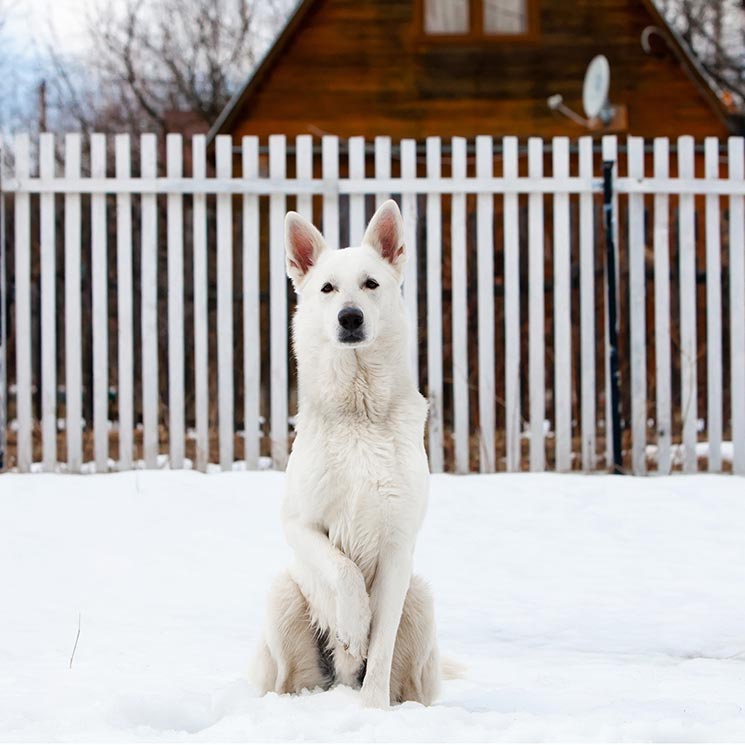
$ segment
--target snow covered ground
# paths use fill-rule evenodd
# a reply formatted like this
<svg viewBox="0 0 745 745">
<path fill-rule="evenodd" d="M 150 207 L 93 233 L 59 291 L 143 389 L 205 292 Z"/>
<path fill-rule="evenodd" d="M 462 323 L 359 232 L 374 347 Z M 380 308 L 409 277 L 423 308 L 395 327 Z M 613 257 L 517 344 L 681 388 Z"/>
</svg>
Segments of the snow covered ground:
<svg viewBox="0 0 745 745">
<path fill-rule="evenodd" d="M 164 471 L 81 477 L 58 475 L 0 475 L 0 739 L 7 740 L 492 740 L 745 740 L 745 481 L 729 475 L 638 479 L 602 476 L 514 475 L 433 478 L 429 512 L 418 545 L 415 568 L 434 585 L 441 650 L 467 667 L 462 680 L 446 682 L 436 707 L 407 704 L 386 712 L 363 710 L 356 691 L 343 688 L 296 697 L 256 695 L 245 676 L 262 621 L 265 592 L 272 577 L 288 558 L 277 516 L 284 475 L 272 472 L 205 475 Z M 70 669 L 80 613 L 80 637 Z"/>
</svg>

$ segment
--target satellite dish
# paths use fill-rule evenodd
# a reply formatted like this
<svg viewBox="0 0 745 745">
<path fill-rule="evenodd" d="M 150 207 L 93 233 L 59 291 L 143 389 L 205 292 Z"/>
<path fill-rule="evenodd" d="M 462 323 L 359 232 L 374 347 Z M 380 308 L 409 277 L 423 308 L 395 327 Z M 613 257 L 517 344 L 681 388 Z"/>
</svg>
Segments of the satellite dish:
<svg viewBox="0 0 745 745">
<path fill-rule="evenodd" d="M 610 69 L 608 59 L 603 55 L 596 55 L 589 64 L 585 75 L 583 87 L 583 108 L 588 119 L 593 120 L 599 117 L 605 121 L 607 113 L 612 115 L 608 101 L 608 96 L 610 81 Z"/>
</svg>

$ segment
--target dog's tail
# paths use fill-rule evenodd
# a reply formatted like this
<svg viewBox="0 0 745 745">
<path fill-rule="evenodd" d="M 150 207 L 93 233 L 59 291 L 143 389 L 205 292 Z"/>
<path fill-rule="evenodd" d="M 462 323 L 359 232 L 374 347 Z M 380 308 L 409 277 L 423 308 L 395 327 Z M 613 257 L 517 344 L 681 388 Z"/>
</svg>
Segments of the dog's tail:
<svg viewBox="0 0 745 745">
<path fill-rule="evenodd" d="M 466 670 L 466 666 L 454 659 L 447 657 L 442 657 L 440 665 L 441 669 L 441 676 L 443 680 L 454 680 L 461 679 L 464 677 Z"/>
</svg>

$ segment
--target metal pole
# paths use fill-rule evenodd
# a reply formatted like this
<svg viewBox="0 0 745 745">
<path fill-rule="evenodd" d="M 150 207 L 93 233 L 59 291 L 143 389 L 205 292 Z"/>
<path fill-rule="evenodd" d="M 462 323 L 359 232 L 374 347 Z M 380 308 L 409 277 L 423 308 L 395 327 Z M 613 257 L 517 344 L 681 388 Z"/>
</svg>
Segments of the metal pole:
<svg viewBox="0 0 745 745">
<path fill-rule="evenodd" d="M 611 423 L 613 461 L 613 473 L 622 474 L 621 425 L 620 380 L 618 345 L 618 331 L 615 250 L 613 235 L 613 223 L 614 219 L 612 202 L 613 190 L 613 161 L 603 161 L 603 208 L 605 232 L 606 286 L 608 302 L 608 336 L 609 340 L 608 361 L 610 371 Z"/>
</svg>

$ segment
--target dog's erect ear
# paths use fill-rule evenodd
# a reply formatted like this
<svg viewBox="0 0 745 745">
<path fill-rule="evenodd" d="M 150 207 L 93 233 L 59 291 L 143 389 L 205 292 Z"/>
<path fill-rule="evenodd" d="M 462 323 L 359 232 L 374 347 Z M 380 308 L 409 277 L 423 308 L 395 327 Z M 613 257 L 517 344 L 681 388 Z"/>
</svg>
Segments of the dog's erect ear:
<svg viewBox="0 0 745 745">
<path fill-rule="evenodd" d="M 398 206 L 394 200 L 390 199 L 383 203 L 374 214 L 367 228 L 363 238 L 363 244 L 370 246 L 379 252 L 384 259 L 401 273 L 406 260 L 404 241 L 404 233 L 403 220 Z"/>
<path fill-rule="evenodd" d="M 324 239 L 318 230 L 309 222 L 297 213 L 291 211 L 286 214 L 285 226 L 286 270 L 296 289 L 301 285 L 307 273 L 316 262 L 320 253 L 327 248 Z"/>
</svg>

